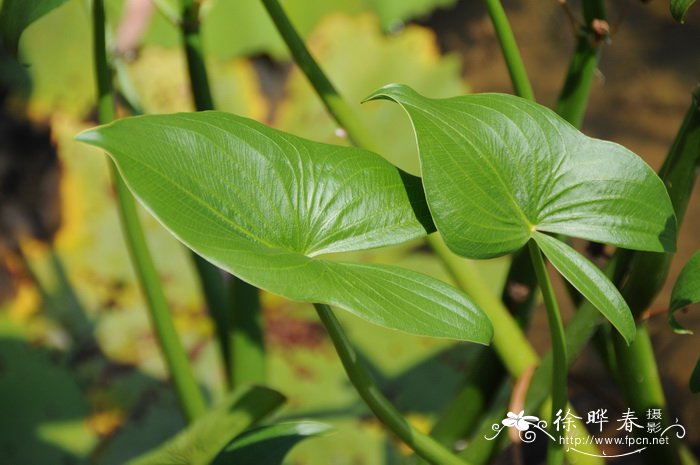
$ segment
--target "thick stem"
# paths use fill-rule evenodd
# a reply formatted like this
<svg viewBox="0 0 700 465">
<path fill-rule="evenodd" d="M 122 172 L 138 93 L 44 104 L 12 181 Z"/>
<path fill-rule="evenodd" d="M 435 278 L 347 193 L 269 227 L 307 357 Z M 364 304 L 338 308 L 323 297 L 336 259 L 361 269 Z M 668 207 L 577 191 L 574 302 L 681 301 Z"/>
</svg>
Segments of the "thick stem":
<svg viewBox="0 0 700 465">
<path fill-rule="evenodd" d="M 386 398 L 382 393 L 358 358 L 357 354 L 352 346 L 339 322 L 328 305 L 322 304 L 314 304 L 317 313 L 324 325 L 334 345 L 340 359 L 350 380 L 361 397 L 372 411 L 383 424 L 421 457 L 430 463 L 436 465 L 465 465 L 466 463 L 432 438 L 414 428 Z"/>
<path fill-rule="evenodd" d="M 538 357 L 514 318 L 496 295 L 490 291 L 488 285 L 474 263 L 453 255 L 439 237 L 434 235 L 429 237 L 428 241 L 434 251 L 438 255 L 458 287 L 468 294 L 477 305 L 484 310 L 492 323 L 494 330 L 492 346 L 497 353 L 511 375 L 517 378 L 525 372 L 530 366 L 537 365 L 539 361 Z"/>
<path fill-rule="evenodd" d="M 114 163 L 110 161 L 110 167 L 117 199 L 117 204 L 126 242 L 140 287 L 144 295 L 153 325 L 176 391 L 185 415 L 190 422 L 206 411 L 204 399 L 192 372 L 187 355 L 177 335 L 162 288 L 141 227 L 135 202 L 119 173 Z M 93 29 L 94 53 L 98 95 L 98 115 L 100 123 L 104 124 L 114 120 L 114 104 L 112 92 L 111 72 L 106 55 L 103 0 L 95 0 L 93 6 Z"/>
<path fill-rule="evenodd" d="M 209 81 L 202 48 L 202 40 L 200 32 L 199 11 L 199 2 L 192 0 L 181 0 L 182 11 L 181 16 L 181 28 L 186 59 L 191 86 L 192 93 L 197 111 L 214 110 L 214 105 L 213 98 L 210 89 Z"/>
<path fill-rule="evenodd" d="M 651 341 L 646 322 L 642 321 L 637 325 L 637 336 L 634 342 L 628 346 L 614 335 L 617 364 L 620 370 L 619 378 L 624 380 L 622 388 L 632 409 L 638 412 L 645 412 L 650 408 L 662 409 L 666 417 L 670 416 L 661 383 Z M 666 185 L 675 211 L 679 230 L 683 221 L 689 200 L 696 178 L 697 168 L 700 163 L 700 86 L 694 92 L 690 109 L 686 115 L 680 130 L 659 173 Z M 622 289 L 622 294 L 628 302 L 634 315 L 638 317 L 647 309 L 664 284 L 667 276 L 672 254 L 668 253 L 664 254 L 644 252 L 634 252 L 630 262 L 630 272 Z M 681 458 L 677 441 L 672 441 L 671 447 L 656 447 L 646 457 L 648 463 L 678 463 Z"/>
<path fill-rule="evenodd" d="M 642 421 L 649 409 L 662 409 L 662 425 L 668 426 L 669 416 L 653 350 L 651 340 L 646 323 L 642 323 L 637 325 L 637 334 L 635 340 L 629 345 L 615 332 L 613 336 L 619 371 L 618 376 L 623 382 L 621 386 L 630 407 Z M 669 435 L 671 442 L 667 447 L 651 447 L 645 452 L 644 461 L 650 464 L 664 463 L 670 465 L 679 463 L 677 444 L 673 435 Z M 644 437 L 645 433 L 640 431 L 635 433 Z"/>
<path fill-rule="evenodd" d="M 506 14 L 499 0 L 486 0 L 486 6 L 497 36 L 508 70 L 515 92 L 519 96 L 534 101 L 535 97 L 521 56 L 514 36 L 509 24 Z"/>
<path fill-rule="evenodd" d="M 379 151 L 379 146 L 363 124 L 356 115 L 354 111 L 340 95 L 326 75 L 319 66 L 306 47 L 302 39 L 277 0 L 262 0 L 262 2 L 291 53 L 295 61 L 316 91 L 331 116 L 343 127 L 354 144 L 374 151 Z"/>
<path fill-rule="evenodd" d="M 550 433 L 555 437 L 555 441 L 549 444 L 547 455 L 547 465 L 559 465 L 563 463 L 564 449 L 561 440 L 563 436 L 559 426 L 555 427 L 555 417 L 566 414 L 567 396 L 567 374 L 568 368 L 566 352 L 565 333 L 558 306 L 542 255 L 534 240 L 530 240 L 528 244 L 533 265 L 542 294 L 547 313 L 550 331 L 553 356 L 552 373 L 552 414 L 550 426 Z"/>
<path fill-rule="evenodd" d="M 605 20 L 606 16 L 604 0 L 584 0 L 582 4 L 585 24 L 578 32 L 576 48 L 569 67 L 565 81 L 556 105 L 556 112 L 576 127 L 580 127 L 586 111 L 593 80 L 598 64 L 601 46 L 604 42 L 605 37 L 596 32 L 593 26 L 595 20 Z"/>
</svg>

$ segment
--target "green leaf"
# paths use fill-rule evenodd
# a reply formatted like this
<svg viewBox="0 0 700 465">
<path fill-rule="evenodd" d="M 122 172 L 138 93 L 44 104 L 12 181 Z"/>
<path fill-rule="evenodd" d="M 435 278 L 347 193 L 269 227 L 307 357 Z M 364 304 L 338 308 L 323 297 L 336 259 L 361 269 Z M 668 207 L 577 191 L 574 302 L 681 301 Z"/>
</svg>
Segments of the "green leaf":
<svg viewBox="0 0 700 465">
<path fill-rule="evenodd" d="M 427 99 L 404 85 L 390 85 L 375 92 L 368 99 L 387 99 L 399 103 L 409 115 L 417 138 L 422 174 L 428 203 L 436 225 L 449 247 L 458 254 L 470 258 L 489 258 L 513 252 L 534 238 L 557 268 L 576 287 L 614 324 L 628 342 L 634 338 L 635 326 L 628 307 L 614 287 L 599 270 L 571 249 L 542 233 L 562 234 L 632 249 L 655 251 L 671 251 L 675 249 L 676 223 L 671 201 L 662 182 L 649 166 L 633 153 L 616 144 L 587 137 L 550 110 L 527 100 L 504 94 L 483 94 L 444 99 Z"/>
<path fill-rule="evenodd" d="M 368 99 L 388 99 L 399 103 L 411 118 L 418 141 L 422 175 L 428 201 L 437 227 L 452 250 L 461 255 L 472 258 L 488 258 L 512 252 L 523 246 L 536 231 L 564 234 L 632 249 L 655 251 L 671 251 L 675 249 L 676 223 L 670 200 L 662 182 L 649 166 L 633 153 L 616 144 L 587 137 L 550 110 L 521 98 L 500 94 L 480 94 L 437 100 L 425 98 L 406 86 L 390 85 L 373 93 Z"/>
<path fill-rule="evenodd" d="M 636 326 L 630 310 L 626 302 L 617 289 L 603 273 L 602 271 L 568 245 L 546 234 L 535 232 L 534 238 L 540 248 L 558 271 L 588 300 L 616 327 L 629 345 L 635 337 Z"/>
<path fill-rule="evenodd" d="M 196 421 L 185 430 L 155 450 L 128 463 L 131 465 L 209 465 L 221 450 L 234 438 L 281 406 L 285 399 L 281 394 L 269 388 L 255 386 L 239 390 L 234 393 L 220 406 L 208 412 Z"/>
<path fill-rule="evenodd" d="M 320 254 L 349 251 L 395 244 L 425 235 L 433 229 L 419 179 L 399 171 L 379 156 L 365 150 L 316 143 L 274 130 L 254 121 L 221 112 L 133 117 L 82 133 L 78 138 L 110 152 L 131 189 L 166 227 L 197 253 L 251 284 L 293 300 L 324 303 L 341 307 L 371 322 L 415 334 L 488 343 L 491 335 L 490 322 L 466 296 L 438 280 L 410 271 L 382 265 L 346 263 L 317 258 Z"/>
<path fill-rule="evenodd" d="M 68 0 L 4 0 L 0 12 L 0 36 L 4 45 L 9 52 L 16 56 L 17 54 L 19 40 L 22 33 L 29 25 L 49 12 L 65 3 Z"/>
<path fill-rule="evenodd" d="M 695 0 L 670 0 L 670 10 L 672 15 L 674 19 L 680 23 L 684 23 L 684 18 L 687 11 L 691 5 L 695 3 Z"/>
<path fill-rule="evenodd" d="M 217 456 L 211 465 L 281 465 L 288 452 L 300 442 L 308 438 L 324 434 L 331 430 L 331 426 L 322 423 L 307 421 L 275 424 L 250 430 L 237 437 Z"/>
<path fill-rule="evenodd" d="M 674 316 L 675 312 L 691 304 L 700 302 L 700 251 L 697 251 L 685 265 L 681 271 L 673 287 L 668 314 L 669 323 L 675 332 L 679 334 L 692 334 L 692 331 L 683 328 Z"/>
<path fill-rule="evenodd" d="M 700 361 L 699 359 L 696 365 L 690 378 L 689 385 L 691 392 L 696 393 L 700 392 Z"/>
</svg>

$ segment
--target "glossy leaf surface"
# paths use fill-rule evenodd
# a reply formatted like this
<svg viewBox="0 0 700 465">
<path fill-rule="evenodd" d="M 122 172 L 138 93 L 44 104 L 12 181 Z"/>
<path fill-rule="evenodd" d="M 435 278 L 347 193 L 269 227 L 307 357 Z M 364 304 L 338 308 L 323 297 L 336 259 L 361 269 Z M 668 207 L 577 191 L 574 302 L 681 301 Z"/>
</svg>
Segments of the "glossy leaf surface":
<svg viewBox="0 0 700 465">
<path fill-rule="evenodd" d="M 130 462 L 130 465 L 209 465 L 222 449 L 234 438 L 281 406 L 285 399 L 280 393 L 268 388 L 256 386 L 239 390 L 232 394 L 222 405 L 209 411 L 185 430 L 155 450 L 141 457 Z"/>
<path fill-rule="evenodd" d="M 43 16 L 50 11 L 62 5 L 67 0 L 3 0 L 0 12 L 0 33 L 4 47 L 14 55 L 17 54 L 18 45 L 21 34 L 32 23 Z"/>
<path fill-rule="evenodd" d="M 675 332 L 681 334 L 692 334 L 692 331 L 683 328 L 674 316 L 675 312 L 691 304 L 700 302 L 700 251 L 695 253 L 682 269 L 674 285 L 672 292 L 669 308 L 669 323 Z"/>
<path fill-rule="evenodd" d="M 130 188 L 166 227 L 197 253 L 251 284 L 293 300 L 325 303 L 341 307 L 371 322 L 415 334 L 488 343 L 491 333 L 489 320 L 462 293 L 439 281 L 411 271 L 380 265 L 343 263 L 314 257 L 320 254 L 364 249 L 399 243 L 424 235 L 433 229 L 419 179 L 401 172 L 379 156 L 364 150 L 316 143 L 277 131 L 254 121 L 224 113 L 210 112 L 128 118 L 81 134 L 79 139 L 104 149 L 112 155 Z"/>
<path fill-rule="evenodd" d="M 541 250 L 559 272 L 616 327 L 628 343 L 634 339 L 636 330 L 635 323 L 628 305 L 617 289 L 600 269 L 568 245 L 546 234 L 534 232 L 534 238 Z"/>
<path fill-rule="evenodd" d="M 677 22 L 683 23 L 685 15 L 690 6 L 694 4 L 696 0 L 670 0 L 670 8 L 672 15 Z"/>
<path fill-rule="evenodd" d="M 634 154 L 620 145 L 587 137 L 546 108 L 518 97 L 501 94 L 480 94 L 437 100 L 425 98 L 406 86 L 392 84 L 372 94 L 369 99 L 388 99 L 399 103 L 411 118 L 418 141 L 422 174 L 428 201 L 436 224 L 452 251 L 470 258 L 486 258 L 503 255 L 522 247 L 535 231 L 557 233 L 638 250 L 671 251 L 675 249 L 675 217 L 665 187 L 653 170 Z"/>
<path fill-rule="evenodd" d="M 246 432 L 235 438 L 213 461 L 211 465 L 281 465 L 288 452 L 303 440 L 327 433 L 332 429 L 329 425 L 310 421 L 303 421 L 291 423 L 283 423 L 260 427 Z"/>
<path fill-rule="evenodd" d="M 614 286 L 591 264 L 573 250 L 544 233 L 562 234 L 633 249 L 653 251 L 670 251 L 675 249 L 676 224 L 672 206 L 664 185 L 651 168 L 632 152 L 616 144 L 587 137 L 550 110 L 527 100 L 504 94 L 479 94 L 439 100 L 425 98 L 406 86 L 392 84 L 373 93 L 368 99 L 387 99 L 399 103 L 409 115 L 416 134 L 426 195 L 435 223 L 449 247 L 458 254 L 470 258 L 489 258 L 515 251 L 533 237 L 559 271 L 593 303 L 617 328 L 628 342 L 634 338 L 635 326 L 628 307 Z"/>
</svg>

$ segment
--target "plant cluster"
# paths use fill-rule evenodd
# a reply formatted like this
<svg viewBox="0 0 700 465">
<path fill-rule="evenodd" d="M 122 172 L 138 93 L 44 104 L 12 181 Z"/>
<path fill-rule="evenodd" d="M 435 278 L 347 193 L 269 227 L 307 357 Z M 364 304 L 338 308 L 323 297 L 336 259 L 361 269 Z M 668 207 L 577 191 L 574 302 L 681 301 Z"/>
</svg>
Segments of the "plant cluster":
<svg viewBox="0 0 700 465">
<path fill-rule="evenodd" d="M 330 426 L 312 421 L 262 423 L 284 403 L 283 395 L 265 386 L 264 324 L 261 316 L 260 289 L 294 301 L 313 304 L 357 393 L 386 428 L 416 454 L 417 460 L 439 465 L 488 463 L 506 437 L 486 435 L 494 421 L 523 432 L 535 427 L 549 435 L 547 463 L 602 463 L 606 453 L 593 443 L 568 447 L 569 428 L 559 428 L 563 420 L 584 432 L 583 416 L 568 403 L 567 370 L 590 339 L 595 337 L 631 408 L 638 412 L 667 411 L 645 320 L 641 316 L 664 283 L 700 158 L 700 95 L 696 91 L 684 122 L 660 172 L 656 174 L 641 158 L 618 144 L 589 137 L 579 131 L 604 35 L 605 6 L 603 0 L 583 0 L 584 25 L 556 112 L 536 103 L 512 33 L 499 0 L 485 0 L 518 95 L 477 94 L 432 100 L 401 83 L 369 90 L 364 105 L 399 105 L 414 129 L 420 160 L 420 178 L 407 173 L 388 162 L 362 120 L 343 99 L 309 52 L 278 0 L 261 0 L 297 63 L 353 146 L 330 145 L 305 139 L 231 113 L 216 111 L 202 54 L 197 0 L 181 0 L 177 12 L 166 2 L 155 3 L 180 26 L 196 112 L 164 115 L 137 115 L 139 106 L 117 82 L 106 42 L 104 1 L 91 2 L 99 126 L 75 136 L 108 154 L 124 234 L 167 368 L 189 427 L 131 464 L 280 464 L 297 441 L 327 432 Z M 336 317 L 335 309 L 347 311 L 373 324 L 417 335 L 490 345 L 479 352 L 461 390 L 429 435 L 412 424 L 382 393 Z M 190 250 L 213 322 L 230 392 L 224 403 L 211 408 L 202 393 L 179 338 L 137 212 L 135 198 Z M 336 254 L 399 244 L 423 239 L 454 277 L 455 287 L 435 278 L 397 266 L 349 261 Z M 64 2 L 60 0 L 4 0 L 0 16 L 3 44 L 15 54 L 22 29 Z M 473 262 L 462 262 L 459 257 L 478 260 L 512 255 L 508 282 L 518 281 L 529 292 L 517 301 L 506 291 L 502 300 L 488 291 Z M 678 310 L 700 300 L 700 255 L 694 255 L 675 284 L 669 310 L 669 323 L 678 332 L 685 332 L 674 316 Z M 551 339 L 551 351 L 540 360 L 522 331 L 536 302 L 534 288 L 542 293 Z M 650 463 L 697 463 L 677 434 L 666 447 L 651 447 L 641 455 Z M 563 277 L 578 308 L 568 327 L 564 327 L 546 261 Z M 603 270 L 572 246 L 572 237 L 617 248 Z M 671 11 L 680 22 L 692 1 L 672 0 Z M 117 119 L 117 95 L 132 115 Z M 690 378 L 690 390 L 700 391 L 700 368 Z M 659 423 L 667 431 L 674 423 L 664 414 Z M 464 437 L 472 438 L 462 451 L 454 447 Z M 642 439 L 659 432 L 638 431 Z"/>
</svg>

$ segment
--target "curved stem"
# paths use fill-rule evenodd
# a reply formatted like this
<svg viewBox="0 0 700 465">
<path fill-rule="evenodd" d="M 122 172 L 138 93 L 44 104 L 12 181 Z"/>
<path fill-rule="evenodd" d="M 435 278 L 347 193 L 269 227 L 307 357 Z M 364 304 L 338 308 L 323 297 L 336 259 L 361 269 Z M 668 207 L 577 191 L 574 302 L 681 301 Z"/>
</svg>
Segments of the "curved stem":
<svg viewBox="0 0 700 465">
<path fill-rule="evenodd" d="M 521 97 L 534 101 L 535 97 L 521 56 L 519 52 L 515 38 L 511 29 L 505 12 L 499 0 L 486 0 L 486 6 L 497 36 L 508 70 L 516 94 Z"/>
<path fill-rule="evenodd" d="M 432 438 L 417 430 L 406 420 L 386 398 L 371 378 L 365 367 L 361 364 L 356 353 L 339 322 L 328 305 L 316 303 L 314 306 L 332 341 L 348 376 L 357 391 L 368 406 L 381 422 L 421 457 L 431 463 L 437 465 L 465 465 L 466 463 Z"/>
<path fill-rule="evenodd" d="M 117 199 L 117 204 L 125 239 L 138 280 L 139 284 L 144 295 L 153 325 L 176 391 L 186 417 L 190 422 L 206 411 L 204 399 L 190 367 L 188 357 L 179 339 L 172 320 L 167 302 L 142 229 L 138 217 L 138 213 L 134 199 L 120 175 L 114 163 L 110 159 L 110 167 Z M 93 27 L 94 53 L 98 95 L 98 115 L 100 123 L 104 124 L 114 120 L 114 105 L 111 80 L 111 72 L 106 55 L 103 0 L 95 0 L 93 6 Z"/>
<path fill-rule="evenodd" d="M 536 243 L 531 239 L 528 244 L 533 265 L 542 294 L 547 313 L 550 332 L 553 356 L 552 375 L 552 420 L 550 424 L 550 431 L 556 440 L 548 447 L 547 460 L 548 465 L 563 464 L 564 450 L 561 440 L 563 435 L 559 426 L 555 429 L 554 425 L 555 415 L 565 412 L 567 402 L 567 362 L 565 338 L 564 330 L 558 306 L 542 255 Z"/>
<path fill-rule="evenodd" d="M 262 2 L 291 53 L 295 62 L 301 69 L 321 99 L 326 108 L 331 115 L 346 131 L 353 144 L 378 152 L 378 145 L 367 129 L 357 117 L 354 111 L 340 95 L 326 75 L 309 52 L 300 36 L 277 0 L 262 0 Z"/>
</svg>

